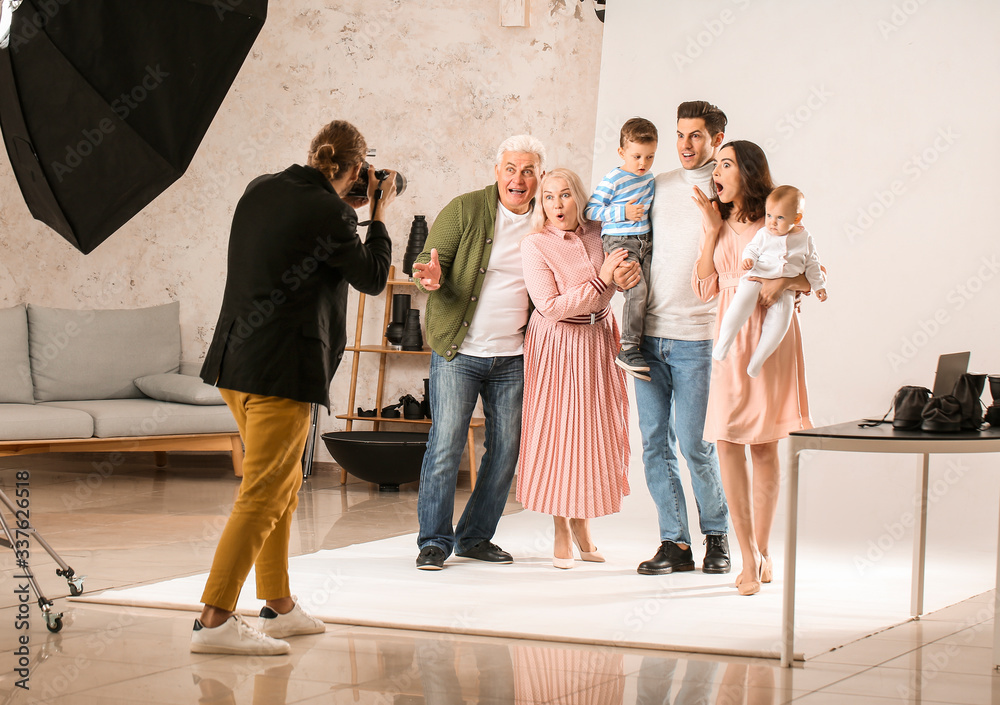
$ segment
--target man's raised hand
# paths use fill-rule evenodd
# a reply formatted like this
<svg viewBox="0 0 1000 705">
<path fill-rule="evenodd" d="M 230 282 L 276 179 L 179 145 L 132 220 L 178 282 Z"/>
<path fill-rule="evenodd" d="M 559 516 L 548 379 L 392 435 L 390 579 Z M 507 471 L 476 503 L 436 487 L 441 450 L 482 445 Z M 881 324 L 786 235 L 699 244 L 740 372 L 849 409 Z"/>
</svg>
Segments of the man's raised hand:
<svg viewBox="0 0 1000 705">
<path fill-rule="evenodd" d="M 436 248 L 432 248 L 430 255 L 430 261 L 427 263 L 413 263 L 414 276 L 425 290 L 430 291 L 436 290 L 440 288 L 441 271 L 438 254 Z"/>
</svg>

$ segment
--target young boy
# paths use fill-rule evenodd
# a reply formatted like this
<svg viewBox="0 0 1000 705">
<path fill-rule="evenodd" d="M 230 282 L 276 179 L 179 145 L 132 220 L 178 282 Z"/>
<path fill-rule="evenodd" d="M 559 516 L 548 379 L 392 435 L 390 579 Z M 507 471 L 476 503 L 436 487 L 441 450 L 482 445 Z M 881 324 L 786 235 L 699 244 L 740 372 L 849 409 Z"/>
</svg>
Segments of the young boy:
<svg viewBox="0 0 1000 705">
<path fill-rule="evenodd" d="M 765 224 L 746 247 L 742 256 L 741 268 L 744 272 L 732 301 L 720 324 L 719 337 L 713 351 L 713 358 L 720 361 L 725 359 L 738 333 L 756 308 L 762 283 L 747 279 L 752 276 L 768 279 L 790 277 L 804 273 L 818 299 L 824 302 L 827 298 L 826 281 L 812 236 L 801 224 L 804 208 L 804 197 L 801 191 L 793 186 L 784 185 L 776 187 L 767 198 Z M 747 368 L 748 375 L 753 378 L 758 376 L 764 363 L 780 344 L 788 330 L 795 307 L 793 290 L 786 290 L 779 301 L 767 309 L 763 319 L 760 336 Z"/>
<path fill-rule="evenodd" d="M 586 206 L 585 215 L 588 219 L 602 222 L 603 250 L 608 253 L 621 248 L 628 250 L 628 260 L 640 262 L 641 276 L 639 284 L 625 292 L 619 353 L 615 363 L 634 377 L 649 381 L 649 367 L 639 350 L 643 332 L 652 241 L 649 214 L 654 192 L 654 176 L 650 171 L 654 158 L 658 139 L 656 127 L 649 121 L 641 118 L 631 118 L 621 128 L 619 155 L 623 162 L 622 166 L 614 169 L 602 180 Z"/>
</svg>

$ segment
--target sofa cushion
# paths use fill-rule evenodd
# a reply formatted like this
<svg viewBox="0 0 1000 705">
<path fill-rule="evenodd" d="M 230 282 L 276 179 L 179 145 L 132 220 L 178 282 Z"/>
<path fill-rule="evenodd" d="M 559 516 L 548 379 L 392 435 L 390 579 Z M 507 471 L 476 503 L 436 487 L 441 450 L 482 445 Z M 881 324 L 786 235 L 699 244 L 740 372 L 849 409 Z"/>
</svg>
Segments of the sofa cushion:
<svg viewBox="0 0 1000 705">
<path fill-rule="evenodd" d="M 141 309 L 107 310 L 73 310 L 49 308 L 29 304 L 27 310 L 30 359 L 35 401 L 139 398 L 143 396 L 132 380 L 149 375 L 175 372 L 179 369 L 180 352 L 179 302 Z"/>
<path fill-rule="evenodd" d="M 200 378 L 183 374 L 162 374 L 142 377 L 134 380 L 137 387 L 148 397 L 162 401 L 202 405 L 220 405 L 225 403 L 218 389 L 204 382 Z"/>
<path fill-rule="evenodd" d="M 93 435 L 94 425 L 92 417 L 83 411 L 63 408 L 52 408 L 41 405 L 9 404 L 0 404 L 0 441 L 24 441 L 50 439 L 81 438 L 89 438 Z"/>
<path fill-rule="evenodd" d="M 0 403 L 34 403 L 28 352 L 28 333 L 26 309 L 23 303 L 11 308 L 0 309 Z"/>
<path fill-rule="evenodd" d="M 227 406 L 203 406 L 165 402 L 144 398 L 132 399 L 49 402 L 35 406 L 83 411 L 92 416 L 94 425 L 94 437 L 105 438 L 185 434 L 200 433 L 238 433 L 236 423 Z"/>
</svg>

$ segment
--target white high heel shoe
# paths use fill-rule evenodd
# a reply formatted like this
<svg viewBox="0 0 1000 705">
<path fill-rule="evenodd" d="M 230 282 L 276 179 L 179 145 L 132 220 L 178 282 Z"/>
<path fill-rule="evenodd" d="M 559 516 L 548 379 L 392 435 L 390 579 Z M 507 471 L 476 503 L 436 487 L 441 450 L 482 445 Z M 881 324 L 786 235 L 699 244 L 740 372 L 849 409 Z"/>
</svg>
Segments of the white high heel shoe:
<svg viewBox="0 0 1000 705">
<path fill-rule="evenodd" d="M 580 553 L 581 559 L 586 562 L 594 562 L 601 563 L 605 562 L 605 559 L 601 553 L 596 550 L 596 545 L 594 551 L 583 551 L 581 543 L 575 534 L 572 534 L 572 538 Z"/>
<path fill-rule="evenodd" d="M 556 556 L 553 556 L 552 564 L 555 568 L 564 569 L 569 569 L 573 568 L 575 563 L 574 558 L 560 558 Z"/>
</svg>

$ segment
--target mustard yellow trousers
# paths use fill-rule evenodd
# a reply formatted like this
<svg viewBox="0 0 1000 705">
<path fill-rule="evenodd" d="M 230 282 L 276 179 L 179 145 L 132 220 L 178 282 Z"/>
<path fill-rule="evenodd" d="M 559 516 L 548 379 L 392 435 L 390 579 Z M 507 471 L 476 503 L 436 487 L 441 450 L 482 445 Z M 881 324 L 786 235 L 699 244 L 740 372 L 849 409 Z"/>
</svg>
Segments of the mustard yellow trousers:
<svg viewBox="0 0 1000 705">
<path fill-rule="evenodd" d="M 302 483 L 301 460 L 310 425 L 310 404 L 278 397 L 250 394 L 219 388 L 236 421 L 245 447 L 242 479 L 238 496 L 220 539 L 201 602 L 229 611 L 234 611 L 242 587 L 252 566 L 256 569 L 257 598 L 267 600 L 291 596 L 288 574 L 288 549 L 292 518 L 298 503 L 298 491 Z"/>
</svg>

